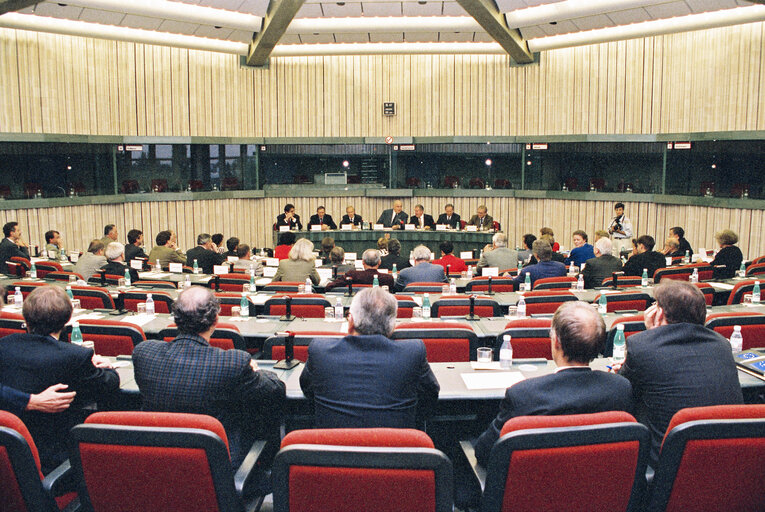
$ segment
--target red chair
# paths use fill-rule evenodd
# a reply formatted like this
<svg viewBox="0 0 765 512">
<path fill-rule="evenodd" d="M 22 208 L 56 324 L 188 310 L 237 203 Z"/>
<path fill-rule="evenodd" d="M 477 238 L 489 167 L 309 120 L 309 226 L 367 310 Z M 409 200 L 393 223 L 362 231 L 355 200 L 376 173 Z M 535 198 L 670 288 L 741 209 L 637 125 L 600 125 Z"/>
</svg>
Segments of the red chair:
<svg viewBox="0 0 765 512">
<path fill-rule="evenodd" d="M 119 286 L 119 279 L 124 279 L 124 275 L 107 274 L 105 273 L 103 277 L 103 282 L 102 284 L 101 274 L 98 272 L 91 276 L 87 281 L 89 285 L 96 286 Z"/>
<path fill-rule="evenodd" d="M 537 279 L 534 284 L 532 290 L 564 289 L 565 290 L 571 288 L 571 283 L 576 283 L 577 279 L 576 277 L 568 276 L 562 276 L 560 277 L 554 277 Z"/>
<path fill-rule="evenodd" d="M 714 287 L 707 283 L 692 283 L 701 290 L 704 295 L 705 301 L 707 306 L 711 306 L 713 304 L 714 300 L 715 291 Z"/>
<path fill-rule="evenodd" d="M 419 178 L 415 177 L 407 177 L 405 181 L 408 188 L 419 188 L 421 182 Z"/>
<path fill-rule="evenodd" d="M 593 178 L 589 180 L 590 189 L 592 190 L 599 191 L 603 191 L 605 187 L 605 180 L 602 178 Z"/>
<path fill-rule="evenodd" d="M 246 351 L 247 345 L 237 326 L 230 323 L 219 322 L 216 326 L 209 342 L 210 346 L 220 348 L 224 350 L 236 349 Z M 160 339 L 169 342 L 174 340 L 178 335 L 177 325 L 172 323 L 166 328 L 161 330 L 158 335 Z"/>
<path fill-rule="evenodd" d="M 727 303 L 728 305 L 739 304 L 743 302 L 743 298 L 744 294 L 751 293 L 754 286 L 755 280 L 744 280 L 746 281 L 741 281 L 735 284 L 729 295 Z M 763 284 L 761 282 L 761 287 Z"/>
<path fill-rule="evenodd" d="M 138 290 L 131 290 L 122 293 L 123 301 L 123 307 L 130 311 L 137 312 L 137 305 L 142 302 L 145 303 L 149 293 L 151 294 L 155 304 L 155 313 L 170 313 L 172 308 L 173 301 L 172 297 L 169 293 L 159 290 L 148 291 Z"/>
<path fill-rule="evenodd" d="M 560 305 L 567 301 L 578 300 L 576 296 L 569 291 L 561 290 L 543 290 L 539 291 L 533 291 L 524 293 L 524 299 L 526 303 L 526 311 L 527 315 L 542 314 L 550 314 L 554 313 Z"/>
<path fill-rule="evenodd" d="M 124 180 L 121 185 L 121 193 L 126 194 L 132 194 L 137 193 L 141 190 L 139 184 L 137 180 Z"/>
<path fill-rule="evenodd" d="M 765 340 L 765 315 L 760 313 L 736 312 L 726 312 L 707 315 L 705 327 L 711 329 L 720 334 L 727 339 L 732 335 L 735 324 L 741 326 L 741 332 L 743 339 L 743 350 L 758 347 L 762 347 Z"/>
<path fill-rule="evenodd" d="M 82 308 L 87 309 L 114 309 L 115 305 L 108 289 L 94 286 L 85 286 L 73 285 L 71 288 L 73 297 L 80 300 Z"/>
<path fill-rule="evenodd" d="M 11 196 L 11 191 L 10 186 L 6 185 L 0 185 L 0 197 L 1 197 L 5 199 L 9 199 Z"/>
<path fill-rule="evenodd" d="M 470 306 L 470 298 L 462 294 L 457 296 L 442 296 L 432 304 L 432 316 L 438 318 L 452 316 L 465 316 L 469 314 Z M 481 317 L 498 317 L 502 316 L 501 308 L 497 301 L 487 296 L 476 296 L 474 303 L 474 315 Z"/>
<path fill-rule="evenodd" d="M 228 440 L 222 424 L 214 417 L 195 414 L 147 412 L 98 412 L 88 417 L 84 424 L 77 425 L 72 431 L 71 462 L 75 473 L 82 481 L 79 490 L 80 501 L 85 509 L 100 512 L 128 509 L 132 510 L 174 512 L 188 511 L 192 502 L 195 510 L 239 511 L 257 509 L 262 501 L 262 496 L 243 497 L 245 486 L 257 465 L 259 452 L 263 447 L 262 443 L 256 443 L 235 474 L 230 461 Z"/>
<path fill-rule="evenodd" d="M 412 296 L 396 295 L 396 298 L 398 302 L 397 318 L 412 318 L 413 314 L 413 308 L 417 307 L 417 303 L 413 300 Z"/>
<path fill-rule="evenodd" d="M 221 307 L 220 316 L 232 316 L 232 307 L 239 307 L 241 303 L 241 293 L 219 292 L 215 292 L 214 294 L 218 299 Z M 256 307 L 248 297 L 250 314 L 254 316 L 253 313 Z"/>
<path fill-rule="evenodd" d="M 150 289 L 158 289 L 177 290 L 177 283 L 170 281 L 139 280 L 131 285 L 139 288 Z"/>
<path fill-rule="evenodd" d="M 409 339 L 421 339 L 425 345 L 428 362 L 452 362 L 476 360 L 476 352 L 479 342 L 472 328 L 466 324 L 451 322 L 434 322 L 417 322 L 403 323 L 396 326 L 393 333 L 392 339 L 396 340 Z"/>
<path fill-rule="evenodd" d="M 39 456 L 35 443 L 23 422 L 11 412 L 0 411 L 0 487 L 3 491 L 1 510 L 19 512 L 48 512 L 57 511 L 70 505 L 76 496 L 67 480 L 71 480 L 72 473 L 67 461 L 46 476 L 42 474 Z"/>
<path fill-rule="evenodd" d="M 264 305 L 266 315 L 286 315 L 286 296 L 291 297 L 291 314 L 301 318 L 324 318 L 325 314 L 325 308 L 333 305 L 320 294 L 279 294 L 267 300 Z"/>
<path fill-rule="evenodd" d="M 220 290 L 224 291 L 239 292 L 241 293 L 245 284 L 249 284 L 250 278 L 248 274 L 231 273 L 227 274 L 218 275 L 219 286 Z M 216 285 L 216 279 L 212 278 L 209 282 L 209 287 L 215 289 Z"/>
<path fill-rule="evenodd" d="M 611 328 L 607 332 L 607 338 L 602 352 L 605 357 L 611 357 L 613 354 L 613 343 L 617 330 L 617 326 L 621 324 L 624 325 L 624 330 L 625 338 L 629 338 L 632 335 L 646 330 L 643 313 L 638 315 L 625 316 L 617 319 L 611 324 Z"/>
<path fill-rule="evenodd" d="M 765 263 L 765 255 L 755 258 L 752 262 L 752 264 L 756 264 Z"/>
<path fill-rule="evenodd" d="M 746 269 L 746 276 L 750 276 L 759 275 L 765 274 L 765 263 L 758 263 L 749 265 Z"/>
<path fill-rule="evenodd" d="M 311 341 L 320 338 L 344 338 L 345 334 L 336 332 L 322 331 L 307 331 L 303 332 L 294 332 L 293 354 L 293 358 L 303 362 L 307 361 L 308 355 L 308 347 Z M 263 359 L 270 360 L 281 360 L 285 358 L 285 352 L 286 336 L 275 335 L 270 337 L 264 342 L 263 349 Z"/>
<path fill-rule="evenodd" d="M 47 286 L 48 283 L 33 282 L 25 281 L 16 281 L 7 286 L 5 296 L 6 302 L 9 302 L 8 297 L 13 296 L 17 287 L 20 289 L 23 298 L 26 299 L 29 294 L 36 289 L 40 287 Z"/>
<path fill-rule="evenodd" d="M 193 192 L 202 191 L 204 187 L 202 180 L 194 179 L 188 181 L 188 188 Z"/>
<path fill-rule="evenodd" d="M 12 275 L 19 277 L 25 277 L 27 273 L 31 268 L 31 263 L 28 259 L 20 257 L 13 257 L 8 261 L 6 263 L 7 269 L 7 274 Z"/>
<path fill-rule="evenodd" d="M 492 277 L 492 292 L 514 292 L 514 286 L 513 279 L 509 277 L 502 277 L 501 275 L 497 277 Z M 470 280 L 466 285 L 466 293 L 477 292 L 488 292 L 488 276 L 478 276 Z M 505 272 L 500 272 L 501 274 Z"/>
<path fill-rule="evenodd" d="M 511 189 L 513 188 L 512 184 L 509 180 L 505 179 L 496 179 L 494 183 L 494 188 L 497 189 Z"/>
<path fill-rule="evenodd" d="M 20 313 L 0 312 L 0 338 L 4 337 L 11 334 L 20 334 L 27 333 L 27 326 L 22 314 Z"/>
<path fill-rule="evenodd" d="M 133 351 L 134 346 L 146 339 L 145 333 L 140 326 L 116 320 L 83 319 L 78 321 L 84 340 L 94 341 L 94 349 L 96 354 L 107 356 L 130 355 Z M 71 336 L 71 332 L 68 328 L 67 336 Z"/>
<path fill-rule="evenodd" d="M 38 194 L 42 195 L 42 188 L 39 183 L 35 183 L 26 182 L 24 185 L 24 193 L 27 198 L 35 198 Z"/>
<path fill-rule="evenodd" d="M 765 503 L 765 473 L 762 469 L 762 462 L 765 458 L 765 405 L 725 405 L 682 409 L 673 416 L 662 445 L 648 500 L 648 510 L 673 512 L 690 510 L 701 511 L 725 510 L 746 511 L 762 510 Z"/>
<path fill-rule="evenodd" d="M 495 353 L 499 354 L 499 347 L 503 341 L 505 335 L 510 335 L 514 358 L 522 359 L 529 358 L 544 358 L 548 360 L 552 360 L 550 334 L 551 322 L 551 318 L 537 319 L 524 318 L 522 319 L 512 320 L 506 324 L 505 329 L 497 338 L 497 345 L 495 348 Z"/>
<path fill-rule="evenodd" d="M 299 512 L 321 510 L 344 512 L 363 510 L 374 511 L 419 512 L 423 511 L 448 512 L 452 511 L 452 465 L 446 455 L 435 449 L 432 440 L 422 431 L 410 429 L 378 428 L 326 429 L 300 430 L 291 432 L 282 440 L 281 449 L 274 459 L 272 474 L 274 485 L 274 512 Z"/>
<path fill-rule="evenodd" d="M 56 271 L 54 272 L 50 272 L 46 275 L 46 279 L 52 279 L 58 281 L 62 281 L 69 282 L 70 276 L 74 275 L 76 279 L 85 281 L 84 280 L 83 276 L 78 273 L 74 272 L 66 271 Z"/>
<path fill-rule="evenodd" d="M 466 228 L 467 223 L 468 222 L 464 220 L 460 220 L 460 229 L 463 230 Z"/>
<path fill-rule="evenodd" d="M 617 288 L 637 287 L 641 286 L 641 277 L 619 275 L 617 278 Z M 613 277 L 609 277 L 604 279 L 601 285 L 604 286 L 611 286 L 613 281 Z"/>
<path fill-rule="evenodd" d="M 281 281 L 277 282 L 273 282 L 268 284 L 264 286 L 264 292 L 292 292 L 297 293 L 299 290 L 299 286 L 305 283 L 293 282 L 286 282 Z"/>
<path fill-rule="evenodd" d="M 41 279 L 45 278 L 50 272 L 64 271 L 60 263 L 52 261 L 42 261 L 36 264 L 37 277 Z"/>
<path fill-rule="evenodd" d="M 646 490 L 644 482 L 650 447 L 650 435 L 648 429 L 626 412 L 615 411 L 589 414 L 554 416 L 525 416 L 513 418 L 504 424 L 500 438 L 491 450 L 486 470 L 486 479 L 481 506 L 481 511 L 598 510 L 639 510 Z M 592 499 L 596 494 L 598 503 L 594 505 Z"/>
<path fill-rule="evenodd" d="M 432 293 L 441 293 L 443 289 L 445 283 L 433 282 L 414 282 L 410 283 L 404 288 L 403 293 L 411 294 Z"/>
<path fill-rule="evenodd" d="M 497 220 L 493 221 L 493 230 L 496 232 L 501 231 L 501 225 Z"/>
<path fill-rule="evenodd" d="M 676 267 L 666 267 L 657 269 L 653 274 L 654 283 L 658 284 L 663 279 L 667 279 L 688 281 L 692 272 L 693 271 L 683 266 Z"/>
<path fill-rule="evenodd" d="M 705 196 L 707 192 L 708 189 L 712 195 L 715 195 L 715 182 L 711 181 L 702 181 L 700 187 L 700 194 L 701 196 Z"/>
<path fill-rule="evenodd" d="M 237 190 L 240 188 L 239 181 L 236 177 L 227 177 L 222 180 L 221 190 Z"/>
<path fill-rule="evenodd" d="M 578 179 L 569 177 L 564 180 L 564 183 L 568 191 L 576 191 L 578 187 Z"/>
<path fill-rule="evenodd" d="M 634 310 L 639 311 L 645 311 L 653 301 L 652 297 L 648 293 L 638 292 L 621 291 L 605 294 L 607 302 L 607 312 L 626 311 Z M 594 304 L 598 304 L 602 294 L 597 294 L 593 301 Z"/>
</svg>

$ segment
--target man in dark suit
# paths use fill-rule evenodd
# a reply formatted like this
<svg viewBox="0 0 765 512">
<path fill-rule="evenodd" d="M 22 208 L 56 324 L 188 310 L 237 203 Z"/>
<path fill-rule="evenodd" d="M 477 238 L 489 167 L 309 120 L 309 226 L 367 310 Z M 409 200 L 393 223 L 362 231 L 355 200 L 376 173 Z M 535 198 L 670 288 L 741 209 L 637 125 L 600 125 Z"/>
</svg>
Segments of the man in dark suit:
<svg viewBox="0 0 765 512">
<path fill-rule="evenodd" d="M 484 205 L 480 205 L 477 209 L 477 213 L 471 217 L 467 224 L 468 225 L 473 225 L 477 227 L 479 231 L 488 230 L 492 230 L 494 221 L 492 217 L 487 214 L 487 207 Z"/>
<path fill-rule="evenodd" d="M 12 334 L 0 340 L 0 377 L 4 384 L 24 393 L 34 394 L 42 392 L 54 384 L 61 383 L 77 394 L 70 408 L 60 413 L 48 414 L 33 410 L 25 410 L 19 416 L 28 428 L 39 450 L 43 473 L 47 474 L 67 458 L 68 431 L 75 425 L 83 421 L 87 414 L 83 407 L 117 390 L 119 386 L 119 376 L 111 367 L 108 359 L 94 355 L 92 349 L 68 343 L 65 339 L 59 340 L 64 327 L 71 317 L 72 305 L 63 289 L 55 286 L 42 286 L 32 291 L 23 303 L 23 313 L 28 329 L 28 334 Z"/>
<path fill-rule="evenodd" d="M 349 270 L 342 276 L 326 285 L 324 290 L 328 291 L 333 288 L 347 286 L 349 279 L 354 285 L 363 284 L 370 285 L 374 283 L 374 277 L 377 276 L 379 286 L 388 286 L 390 290 L 393 290 L 395 283 L 393 277 L 387 273 L 379 273 L 378 271 L 381 261 L 381 257 L 379 251 L 375 249 L 366 249 L 362 256 L 363 271 L 353 270 Z"/>
<path fill-rule="evenodd" d="M 403 290 L 407 284 L 415 282 L 436 282 L 443 283 L 447 282 L 444 266 L 431 263 L 431 252 L 428 247 L 421 245 L 416 247 L 412 252 L 412 256 L 414 260 L 414 266 L 404 269 L 399 272 L 395 290 L 399 291 Z"/>
<path fill-rule="evenodd" d="M 436 224 L 444 224 L 450 226 L 451 229 L 461 229 L 461 219 L 459 215 L 454 212 L 454 208 L 453 204 L 449 203 L 444 208 L 445 213 L 442 213 L 438 218 Z"/>
<path fill-rule="evenodd" d="M 354 297 L 348 316 L 348 336 L 341 339 L 315 339 L 309 344 L 307 363 L 299 379 L 304 395 L 315 404 L 315 424 L 317 428 L 371 427 L 415 428 L 417 416 L 424 416 L 437 400 L 440 387 L 428 364 L 424 345 L 421 340 L 391 340 L 398 306 L 394 296 L 381 288 L 366 288 Z"/>
<path fill-rule="evenodd" d="M 21 237 L 22 233 L 20 228 L 17 222 L 13 221 L 5 224 L 3 228 L 4 239 L 0 243 L 0 273 L 8 273 L 7 263 L 13 257 L 20 257 L 29 259 L 29 253 L 28 246 Z"/>
<path fill-rule="evenodd" d="M 348 206 L 346 209 L 346 215 L 344 215 L 341 221 L 341 226 L 345 224 L 351 224 L 355 227 L 358 227 L 362 226 L 363 220 L 361 215 L 357 215 L 353 206 Z"/>
<path fill-rule="evenodd" d="M 414 225 L 420 229 L 435 229 L 435 223 L 432 216 L 424 213 L 424 209 L 423 205 L 419 204 L 414 207 L 414 215 L 409 218 L 409 223 Z"/>
<path fill-rule="evenodd" d="M 139 275 L 136 269 L 130 268 L 124 264 L 124 246 L 119 242 L 112 242 L 107 247 L 104 253 L 107 259 L 107 264 L 101 269 L 105 270 L 107 275 L 114 275 L 124 277 L 125 271 L 128 270 L 130 276 L 131 284 L 137 282 L 139 279 Z"/>
<path fill-rule="evenodd" d="M 408 219 L 408 214 L 403 211 L 403 203 L 399 200 L 395 200 L 393 204 L 393 208 L 384 210 L 378 219 L 377 224 L 381 224 L 386 228 L 399 229 L 403 229 Z"/>
<path fill-rule="evenodd" d="M 482 465 L 486 466 L 493 445 L 498 439 L 502 428 L 509 419 L 520 416 L 580 414 L 610 411 L 621 411 L 632 412 L 634 404 L 630 382 L 616 375 L 590 369 L 589 364 L 602 350 L 606 342 L 605 324 L 601 316 L 588 304 L 576 300 L 560 305 L 553 318 L 550 333 L 552 356 L 558 368 L 555 373 L 522 381 L 507 389 L 498 414 L 486 430 L 474 443 L 476 459 Z"/>
<path fill-rule="evenodd" d="M 594 251 L 595 257 L 586 260 L 584 268 L 582 272 L 585 288 L 593 288 L 602 286 L 604 279 L 612 277 L 612 274 L 621 270 L 622 264 L 620 259 L 612 255 L 612 244 L 610 239 L 606 238 L 599 238 L 594 245 Z"/>
<path fill-rule="evenodd" d="M 235 349 L 223 350 L 210 346 L 209 341 L 217 324 L 220 305 L 210 289 L 194 286 L 183 291 L 173 305 L 173 316 L 178 328 L 178 336 L 171 342 L 148 340 L 137 345 L 133 353 L 136 381 L 140 390 L 144 410 L 204 414 L 216 417 L 224 426 L 230 446 L 232 466 L 238 468 L 256 438 L 268 437 L 279 423 L 285 399 L 285 385 L 274 373 L 260 370 L 247 352 Z"/>
<path fill-rule="evenodd" d="M 72 402 L 77 392 L 64 391 L 69 387 L 65 384 L 59 383 L 55 384 L 36 394 L 25 393 L 14 388 L 0 383 L 0 410 L 11 412 L 20 417 L 26 410 L 31 411 L 38 411 L 50 413 L 57 413 L 66 410 Z"/>
<path fill-rule="evenodd" d="M 322 230 L 336 230 L 337 226 L 333 219 L 332 219 L 331 215 L 325 213 L 326 211 L 324 206 L 318 206 L 316 214 L 311 216 L 309 222 L 309 226 L 314 225 L 320 225 Z"/>
<path fill-rule="evenodd" d="M 396 271 L 400 271 L 411 266 L 409 259 L 400 254 L 401 246 L 400 242 L 395 238 L 388 241 L 388 254 L 382 257 L 380 268 L 386 269 L 393 272 L 393 266 L 396 265 Z"/>
<path fill-rule="evenodd" d="M 284 213 L 277 216 L 276 223 L 276 231 L 282 226 L 288 226 L 290 230 L 296 229 L 298 230 L 302 230 L 302 224 L 299 216 L 295 212 L 295 208 L 293 204 L 287 203 L 284 208 Z"/>
<path fill-rule="evenodd" d="M 661 443 L 672 416 L 682 408 L 744 403 L 730 343 L 719 334 L 704 327 L 706 308 L 704 296 L 692 283 L 664 279 L 654 291 L 655 303 L 644 312 L 646 331 L 630 336 L 626 359 L 618 373 L 631 381 L 637 405 L 637 419 L 648 426 L 652 437 L 651 464 L 654 468 Z"/>
<path fill-rule="evenodd" d="M 687 251 L 691 259 L 693 255 L 693 250 L 690 244 L 684 236 L 685 233 L 683 228 L 679 226 L 674 227 L 670 228 L 669 233 L 670 237 L 677 239 L 679 247 L 680 254 L 684 256 Z"/>
<path fill-rule="evenodd" d="M 143 232 L 136 229 L 131 229 L 127 235 L 128 244 L 125 248 L 125 261 L 128 262 L 135 258 L 142 258 L 148 261 L 148 257 L 144 251 L 143 247 Z"/>
<path fill-rule="evenodd" d="M 552 277 L 559 277 L 564 276 L 568 273 L 566 267 L 562 262 L 552 261 L 552 248 L 549 242 L 543 239 L 533 241 L 532 250 L 535 258 L 537 259 L 538 263 L 524 267 L 522 269 L 514 280 L 514 284 L 517 290 L 520 284 L 525 282 L 526 275 L 530 275 L 530 280 L 532 287 L 538 279 Z"/>
<path fill-rule="evenodd" d="M 200 268 L 202 273 L 208 274 L 212 274 L 214 265 L 220 265 L 225 261 L 225 257 L 214 250 L 214 246 L 210 235 L 206 233 L 198 234 L 197 241 L 197 246 L 187 252 L 186 259 L 188 266 L 193 266 L 194 260 L 197 260 L 198 267 Z"/>
<path fill-rule="evenodd" d="M 653 250 L 655 243 L 654 238 L 648 235 L 642 235 L 637 240 L 637 253 L 629 258 L 623 267 L 625 275 L 630 276 L 642 276 L 643 269 L 647 269 L 647 274 L 649 278 L 653 277 L 655 271 L 666 266 L 666 257 L 661 253 Z"/>
</svg>

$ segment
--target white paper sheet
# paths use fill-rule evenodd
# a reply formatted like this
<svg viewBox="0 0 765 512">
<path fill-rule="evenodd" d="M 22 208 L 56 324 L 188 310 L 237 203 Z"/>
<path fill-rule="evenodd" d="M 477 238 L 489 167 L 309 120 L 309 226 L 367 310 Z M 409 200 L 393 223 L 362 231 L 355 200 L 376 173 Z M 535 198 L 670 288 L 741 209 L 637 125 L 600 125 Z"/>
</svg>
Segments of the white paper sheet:
<svg viewBox="0 0 765 512">
<path fill-rule="evenodd" d="M 149 323 L 155 319 L 155 315 L 141 314 L 137 314 L 135 315 L 131 315 L 119 320 L 124 323 L 128 323 L 136 325 L 141 326 L 141 327 Z"/>
<path fill-rule="evenodd" d="M 525 378 L 522 373 L 514 371 L 506 371 L 504 372 L 466 373 L 462 373 L 461 376 L 468 390 L 495 389 L 504 389 L 524 380 Z"/>
<path fill-rule="evenodd" d="M 709 282 L 707 283 L 711 285 L 714 287 L 726 290 L 732 290 L 735 286 L 727 283 L 713 282 Z"/>
</svg>

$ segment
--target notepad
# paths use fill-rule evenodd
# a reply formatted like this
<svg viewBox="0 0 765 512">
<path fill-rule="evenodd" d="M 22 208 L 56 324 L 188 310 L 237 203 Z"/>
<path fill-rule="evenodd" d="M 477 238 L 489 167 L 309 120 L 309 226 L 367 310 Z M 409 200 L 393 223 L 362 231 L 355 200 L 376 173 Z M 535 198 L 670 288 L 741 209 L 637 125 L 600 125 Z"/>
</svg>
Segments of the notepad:
<svg viewBox="0 0 765 512">
<path fill-rule="evenodd" d="M 497 389 L 505 389 L 526 379 L 523 374 L 517 371 L 504 371 L 502 372 L 470 373 L 462 373 L 461 376 L 468 390 Z"/>
</svg>

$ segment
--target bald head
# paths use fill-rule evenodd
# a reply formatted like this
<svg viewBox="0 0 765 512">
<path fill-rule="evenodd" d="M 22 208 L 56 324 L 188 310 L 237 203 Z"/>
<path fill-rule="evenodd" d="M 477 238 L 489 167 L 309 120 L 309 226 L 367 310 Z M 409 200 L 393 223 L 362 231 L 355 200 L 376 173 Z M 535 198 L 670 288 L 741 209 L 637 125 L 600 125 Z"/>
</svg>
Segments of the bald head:
<svg viewBox="0 0 765 512">
<path fill-rule="evenodd" d="M 606 338 L 604 320 L 590 304 L 580 301 L 570 301 L 562 304 L 554 314 L 552 322 L 551 335 L 560 345 L 565 363 L 578 363 L 587 364 L 595 358 L 604 349 Z"/>
<path fill-rule="evenodd" d="M 210 289 L 198 286 L 193 286 L 181 292 L 173 305 L 173 315 L 180 334 L 193 334 L 198 335 L 211 329 L 217 322 L 217 318 L 220 311 L 220 306 L 218 300 Z"/>
<path fill-rule="evenodd" d="M 398 200 L 395 200 L 393 203 L 393 209 L 396 213 L 400 213 L 401 212 L 403 208 L 403 204 L 402 201 Z"/>
</svg>

